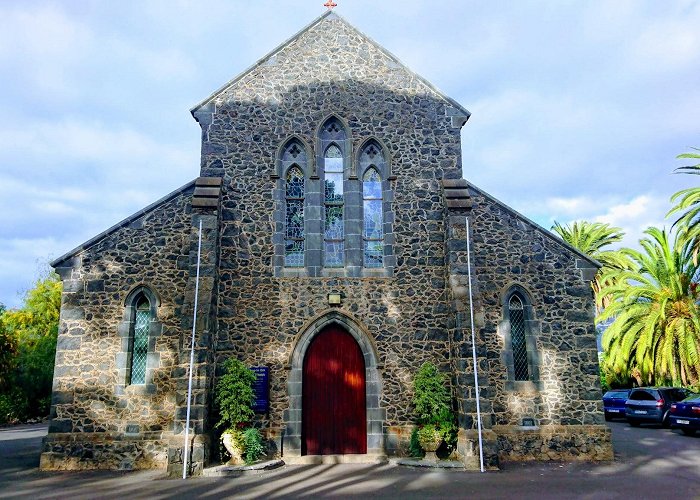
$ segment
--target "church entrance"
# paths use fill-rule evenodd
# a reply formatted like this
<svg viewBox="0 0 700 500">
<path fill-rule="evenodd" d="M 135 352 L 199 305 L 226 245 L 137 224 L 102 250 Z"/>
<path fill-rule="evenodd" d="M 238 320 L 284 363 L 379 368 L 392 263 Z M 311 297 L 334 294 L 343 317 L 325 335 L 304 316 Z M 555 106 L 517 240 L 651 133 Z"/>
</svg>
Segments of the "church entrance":
<svg viewBox="0 0 700 500">
<path fill-rule="evenodd" d="M 314 337 L 307 349 L 303 364 L 302 403 L 302 455 L 363 454 L 367 452 L 367 441 L 365 365 L 362 351 L 352 335 L 338 325 L 334 324 L 327 327 Z"/>
</svg>

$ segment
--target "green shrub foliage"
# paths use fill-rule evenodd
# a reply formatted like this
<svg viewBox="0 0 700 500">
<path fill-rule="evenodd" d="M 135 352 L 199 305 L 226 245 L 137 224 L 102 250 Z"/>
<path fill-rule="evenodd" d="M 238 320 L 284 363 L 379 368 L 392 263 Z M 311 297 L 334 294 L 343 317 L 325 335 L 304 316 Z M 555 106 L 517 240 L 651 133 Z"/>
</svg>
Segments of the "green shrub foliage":
<svg viewBox="0 0 700 500">
<path fill-rule="evenodd" d="M 10 392 L 2 394 L 0 394 L 0 425 L 25 420 L 29 415 L 29 404 L 26 396 L 22 391 L 15 389 Z"/>
<path fill-rule="evenodd" d="M 52 273 L 37 281 L 35 287 L 27 292 L 23 306 L 18 309 L 5 310 L 0 306 L 0 398 L 0 419 L 17 420 L 48 415 L 50 402 L 60 307 L 62 285 L 57 275 Z M 3 409 L 9 405 L 8 401 L 12 402 L 13 409 L 9 413 Z"/>
<path fill-rule="evenodd" d="M 421 427 L 434 426 L 442 435 L 447 447 L 447 454 L 456 447 L 458 430 L 454 413 L 452 409 L 452 400 L 448 383 L 445 377 L 434 364 L 427 362 L 421 366 L 414 379 L 414 403 L 416 410 L 416 420 Z M 418 441 L 417 428 L 412 435 L 409 450 L 412 456 L 421 457 L 423 453 Z"/>
<path fill-rule="evenodd" d="M 443 439 L 443 434 L 440 429 L 436 426 L 432 424 L 428 424 L 420 428 L 417 433 L 417 437 L 419 444 L 430 443 L 434 441 Z"/>
<path fill-rule="evenodd" d="M 224 373 L 217 383 L 215 400 L 219 409 L 220 419 L 216 426 L 220 427 L 234 429 L 242 428 L 252 420 L 254 416 L 252 405 L 254 401 L 254 395 L 253 384 L 256 379 L 255 373 L 238 360 L 230 357 L 223 363 Z"/>
<path fill-rule="evenodd" d="M 451 396 L 449 390 L 448 384 L 444 377 L 432 363 L 426 362 L 420 368 L 414 379 L 414 403 L 416 411 L 417 422 L 424 425 L 429 424 L 439 424 L 441 419 L 447 415 L 451 415 Z"/>
<path fill-rule="evenodd" d="M 415 427 L 411 434 L 409 446 L 409 456 L 416 458 L 423 458 L 425 455 L 425 453 L 419 442 L 418 436 L 419 428 Z"/>
<path fill-rule="evenodd" d="M 244 461 L 248 464 L 252 464 L 265 454 L 265 450 L 262 437 L 258 429 L 256 428 L 247 428 L 243 434 Z"/>
</svg>

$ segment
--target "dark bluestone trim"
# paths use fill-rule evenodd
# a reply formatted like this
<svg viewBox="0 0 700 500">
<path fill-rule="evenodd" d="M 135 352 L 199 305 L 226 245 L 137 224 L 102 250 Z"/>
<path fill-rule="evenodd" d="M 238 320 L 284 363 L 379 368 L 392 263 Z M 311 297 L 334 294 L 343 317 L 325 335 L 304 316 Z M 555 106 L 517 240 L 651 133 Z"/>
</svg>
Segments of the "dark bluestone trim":
<svg viewBox="0 0 700 500">
<path fill-rule="evenodd" d="M 321 315 L 304 329 L 295 343 L 288 368 L 289 374 L 287 380 L 289 407 L 284 413 L 285 428 L 283 449 L 285 454 L 291 456 L 300 456 L 302 448 L 302 400 L 303 362 L 306 352 L 314 337 L 329 325 L 338 325 L 352 335 L 358 344 L 363 354 L 365 365 L 367 429 L 367 454 L 384 454 L 385 448 L 383 427 L 386 419 L 386 409 L 381 408 L 380 403 L 382 391 L 380 372 L 382 367 L 373 341 L 367 331 L 355 320 L 340 311 L 333 310 Z"/>
<path fill-rule="evenodd" d="M 162 334 L 163 325 L 158 318 L 158 309 L 160 305 L 160 299 L 150 286 L 140 285 L 130 291 L 124 303 L 123 319 L 119 324 L 117 330 L 121 340 L 121 349 L 116 355 L 116 365 L 119 371 L 117 384 L 115 388 L 115 394 L 122 395 L 126 393 L 141 394 L 153 394 L 157 391 L 153 381 L 154 370 L 160 367 L 160 353 L 156 351 L 156 338 Z M 134 328 L 137 298 L 142 294 L 149 300 L 151 321 L 149 326 L 145 384 L 135 385 L 129 383 L 131 376 L 132 338 L 134 334 Z"/>
<path fill-rule="evenodd" d="M 541 357 L 537 348 L 537 336 L 540 332 L 540 322 L 536 320 L 532 305 L 531 294 L 523 287 L 519 285 L 511 285 L 503 295 L 501 303 L 502 315 L 501 329 L 504 337 L 504 349 L 502 353 L 502 359 L 507 371 L 507 379 L 505 385 L 506 391 L 542 391 L 542 383 L 540 379 Z M 519 295 L 523 303 L 525 328 L 525 337 L 527 352 L 529 380 L 516 380 L 515 375 L 509 314 L 508 306 L 510 298 L 515 294 Z"/>
</svg>

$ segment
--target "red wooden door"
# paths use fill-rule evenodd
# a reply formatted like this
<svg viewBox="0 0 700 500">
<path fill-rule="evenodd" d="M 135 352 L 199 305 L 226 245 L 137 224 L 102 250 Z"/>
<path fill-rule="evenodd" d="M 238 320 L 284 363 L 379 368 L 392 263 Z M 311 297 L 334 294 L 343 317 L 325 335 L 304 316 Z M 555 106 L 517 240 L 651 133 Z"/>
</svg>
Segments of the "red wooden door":
<svg viewBox="0 0 700 500">
<path fill-rule="evenodd" d="M 308 455 L 347 454 L 366 453 L 366 425 L 365 372 L 364 359 L 359 346 L 351 335 L 339 327 L 331 326 L 320 333 L 313 339 L 306 352 L 303 368 L 302 415 L 302 453 Z"/>
</svg>

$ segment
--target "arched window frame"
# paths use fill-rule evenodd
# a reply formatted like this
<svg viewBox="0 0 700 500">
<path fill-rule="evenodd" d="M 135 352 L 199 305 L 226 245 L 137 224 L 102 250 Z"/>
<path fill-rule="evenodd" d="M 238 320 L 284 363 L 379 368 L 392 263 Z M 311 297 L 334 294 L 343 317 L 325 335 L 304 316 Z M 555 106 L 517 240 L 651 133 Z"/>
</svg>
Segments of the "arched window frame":
<svg viewBox="0 0 700 500">
<path fill-rule="evenodd" d="M 372 164 L 365 169 L 362 175 L 362 188 L 363 232 L 363 264 L 365 268 L 384 268 L 384 226 L 385 222 L 383 202 L 383 180 L 380 172 L 376 165 Z M 379 231 L 370 233 L 368 230 L 371 214 L 368 208 L 373 204 L 379 204 L 379 213 L 381 217 L 379 224 Z M 371 177 L 374 173 L 378 179 L 379 187 L 379 192 L 374 191 L 367 188 L 370 182 L 374 183 L 377 181 L 371 181 Z"/>
<path fill-rule="evenodd" d="M 118 395 L 126 391 L 137 393 L 155 393 L 154 372 L 158 367 L 160 362 L 160 354 L 156 348 L 156 338 L 162 334 L 162 324 L 158 318 L 158 309 L 160 305 L 160 300 L 158 296 L 149 286 L 139 285 L 128 294 L 124 302 L 124 310 L 122 320 L 118 327 L 118 332 L 121 339 L 121 350 L 117 355 L 117 366 L 119 371 L 116 391 Z M 132 371 L 134 363 L 134 342 L 138 333 L 142 333 L 146 336 L 145 341 L 145 367 L 143 379 L 133 384 Z M 137 332 L 137 318 L 139 303 L 148 302 L 148 319 L 146 332 Z"/>
<path fill-rule="evenodd" d="M 537 336 L 540 330 L 540 323 L 535 317 L 531 296 L 525 288 L 519 285 L 511 285 L 502 296 L 502 306 L 503 316 L 501 327 L 504 343 L 502 357 L 507 373 L 507 377 L 505 386 L 506 390 L 521 391 L 541 390 L 542 386 L 540 379 L 540 357 L 537 347 Z M 527 362 L 527 378 L 517 377 L 515 362 L 516 355 L 513 345 L 515 332 L 511 323 L 513 317 L 511 307 L 511 302 L 516 297 L 522 305 L 522 323 Z"/>
<path fill-rule="evenodd" d="M 284 181 L 285 183 L 285 222 L 284 226 L 285 248 L 284 262 L 286 267 L 305 267 L 305 240 L 306 234 L 305 223 L 306 219 L 305 214 L 305 191 L 306 181 L 303 169 L 297 163 L 293 163 L 287 170 Z M 301 192 L 293 190 L 291 184 L 293 174 L 295 179 L 301 178 Z M 300 231 L 293 229 L 297 227 L 290 222 L 294 213 L 296 213 L 296 218 L 301 218 L 301 226 Z M 302 210 L 299 213 L 299 204 Z"/>
<path fill-rule="evenodd" d="M 392 174 L 391 169 L 390 153 L 381 141 L 373 136 L 363 142 L 359 148 L 356 160 L 357 168 L 360 174 L 360 202 L 362 225 L 362 252 L 363 275 L 374 276 L 378 273 L 389 276 L 393 273 L 393 268 L 395 264 L 395 258 L 393 254 L 394 237 L 392 228 L 393 216 L 391 211 L 392 193 L 389 181 L 396 179 Z M 374 169 L 378 174 L 381 180 L 382 232 L 382 246 L 383 258 L 382 266 L 373 267 L 367 266 L 365 252 L 367 239 L 364 228 L 365 216 L 365 207 L 364 184 L 365 176 L 369 169 Z"/>
<path fill-rule="evenodd" d="M 148 340 L 152 317 L 151 304 L 145 293 L 139 293 L 134 299 L 132 307 L 134 311 L 134 319 L 131 325 L 129 352 L 129 385 L 145 385 L 145 376 L 148 353 Z"/>
<path fill-rule="evenodd" d="M 295 134 L 282 141 L 277 152 L 275 169 L 270 178 L 276 181 L 273 196 L 275 201 L 274 218 L 274 231 L 273 236 L 274 254 L 272 263 L 275 276 L 306 276 L 309 263 L 309 239 L 311 231 L 309 218 L 310 186 L 313 173 L 311 149 L 303 139 Z M 299 168 L 303 174 L 304 182 L 303 205 L 303 264 L 290 266 L 287 257 L 287 210 L 288 206 L 287 187 L 287 175 L 292 168 Z"/>
<path fill-rule="evenodd" d="M 342 269 L 348 265 L 348 261 L 346 239 L 347 231 L 346 205 L 348 201 L 345 194 L 348 190 L 346 184 L 347 179 L 356 179 L 356 174 L 350 161 L 351 143 L 349 137 L 347 125 L 335 115 L 331 115 L 323 121 L 317 132 L 317 161 L 321 187 L 322 220 L 321 229 L 322 240 L 321 259 L 321 266 L 326 269 Z M 328 151 L 334 147 L 339 150 L 342 161 L 340 176 L 343 181 L 342 192 L 342 199 L 331 200 L 327 198 L 326 181 L 329 175 L 337 176 L 338 172 L 327 172 Z M 336 223 L 333 232 L 329 223 L 332 217 L 336 222 L 340 217 L 340 232 Z"/>
<path fill-rule="evenodd" d="M 272 258 L 273 275 L 279 277 L 343 276 L 350 277 L 392 277 L 397 260 L 393 253 L 394 242 L 391 181 L 395 179 L 391 171 L 391 154 L 380 139 L 371 136 L 360 141 L 357 147 L 353 143 L 348 124 L 333 114 L 320 121 L 315 133 L 313 150 L 307 146 L 306 137 L 292 135 L 280 143 L 274 171 L 269 176 L 276 182 L 273 190 L 274 208 L 274 230 L 272 236 L 274 251 Z M 286 173 L 291 164 L 284 156 L 291 140 L 302 144 L 308 160 L 302 163 L 297 161 L 305 173 L 305 249 L 305 267 L 285 267 L 285 185 Z M 325 153 L 331 144 L 341 149 L 343 161 L 343 232 L 344 246 L 342 266 L 328 268 L 324 254 L 326 242 L 325 225 L 325 192 L 324 173 Z M 374 164 L 382 180 L 383 244 L 383 267 L 364 267 L 364 232 L 362 176 L 370 164 Z M 366 164 L 360 152 L 370 144 L 374 144 L 381 153 L 381 161 L 374 160 Z M 335 122 L 338 128 L 332 133 L 328 133 L 324 127 L 330 122 Z"/>
</svg>

